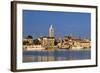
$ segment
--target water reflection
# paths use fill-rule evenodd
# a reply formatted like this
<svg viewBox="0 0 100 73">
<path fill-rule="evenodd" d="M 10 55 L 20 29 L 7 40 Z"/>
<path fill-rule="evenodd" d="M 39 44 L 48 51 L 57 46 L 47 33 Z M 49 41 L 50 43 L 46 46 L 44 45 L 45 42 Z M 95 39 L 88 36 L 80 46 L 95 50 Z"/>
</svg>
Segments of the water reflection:
<svg viewBox="0 0 100 73">
<path fill-rule="evenodd" d="M 23 51 L 23 62 L 38 62 L 51 61 L 56 61 L 69 60 L 76 60 L 89 59 L 91 58 L 91 51 L 89 50 L 57 50 L 51 51 L 44 50 L 40 51 Z"/>
</svg>

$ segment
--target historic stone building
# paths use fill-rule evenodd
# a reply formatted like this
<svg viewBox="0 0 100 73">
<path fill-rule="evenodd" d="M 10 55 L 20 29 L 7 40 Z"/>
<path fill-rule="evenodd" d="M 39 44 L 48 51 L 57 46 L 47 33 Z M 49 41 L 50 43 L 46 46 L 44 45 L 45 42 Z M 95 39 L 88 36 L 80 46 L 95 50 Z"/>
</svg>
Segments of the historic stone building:
<svg viewBox="0 0 100 73">
<path fill-rule="evenodd" d="M 53 50 L 54 48 L 54 39 L 55 41 L 54 37 L 43 37 L 42 40 L 42 46 L 49 50 Z"/>
</svg>

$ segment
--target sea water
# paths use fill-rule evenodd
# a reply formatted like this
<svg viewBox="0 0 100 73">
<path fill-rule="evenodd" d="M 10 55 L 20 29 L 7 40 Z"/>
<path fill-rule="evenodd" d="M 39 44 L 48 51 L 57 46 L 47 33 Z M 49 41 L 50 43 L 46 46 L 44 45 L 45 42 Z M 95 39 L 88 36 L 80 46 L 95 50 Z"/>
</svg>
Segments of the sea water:
<svg viewBox="0 0 100 73">
<path fill-rule="evenodd" d="M 51 61 L 58 61 L 71 60 L 80 60 L 87 59 L 91 59 L 91 50 L 87 49 L 89 50 L 70 50 L 62 49 L 59 49 L 51 51 L 46 50 L 36 51 L 23 51 L 23 62 L 38 62 Z"/>
</svg>

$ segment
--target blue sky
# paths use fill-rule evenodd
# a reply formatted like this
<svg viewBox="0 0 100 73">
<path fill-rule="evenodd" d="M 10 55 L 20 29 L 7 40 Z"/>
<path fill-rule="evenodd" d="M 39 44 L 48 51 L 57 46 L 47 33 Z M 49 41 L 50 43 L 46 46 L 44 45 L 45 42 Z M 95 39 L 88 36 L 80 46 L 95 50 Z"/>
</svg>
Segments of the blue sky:
<svg viewBox="0 0 100 73">
<path fill-rule="evenodd" d="M 72 12 L 64 12 L 48 11 L 41 11 L 27 10 L 23 10 L 23 36 L 32 35 L 34 37 L 44 36 L 48 36 L 48 30 L 51 24 L 52 25 L 53 25 L 55 32 L 55 37 L 62 37 L 66 35 L 70 35 L 70 34 L 76 37 L 86 38 L 90 38 L 91 34 L 90 35 L 91 29 L 91 25 L 90 21 L 91 23 L 90 17 L 91 19 L 91 15 L 90 13 L 86 13 Z"/>
</svg>

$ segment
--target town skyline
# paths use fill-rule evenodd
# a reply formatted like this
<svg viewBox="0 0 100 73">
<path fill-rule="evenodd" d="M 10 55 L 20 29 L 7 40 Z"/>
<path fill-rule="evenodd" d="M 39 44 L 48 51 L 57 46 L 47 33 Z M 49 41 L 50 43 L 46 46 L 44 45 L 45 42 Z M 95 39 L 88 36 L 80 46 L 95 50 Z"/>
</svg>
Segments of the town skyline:
<svg viewBox="0 0 100 73">
<path fill-rule="evenodd" d="M 29 35 L 37 37 L 44 36 L 48 36 L 48 29 L 50 26 L 51 24 L 54 28 L 55 34 L 54 33 L 55 37 L 63 37 L 67 35 L 71 35 L 70 34 L 76 37 L 85 38 L 91 39 L 90 38 L 91 34 L 90 33 L 91 29 L 89 28 L 91 27 L 90 24 L 90 14 L 88 13 L 84 13 L 68 12 L 58 12 L 42 11 L 37 11 L 27 10 L 23 10 L 23 36 L 25 36 Z"/>
</svg>

